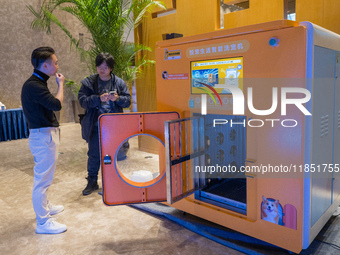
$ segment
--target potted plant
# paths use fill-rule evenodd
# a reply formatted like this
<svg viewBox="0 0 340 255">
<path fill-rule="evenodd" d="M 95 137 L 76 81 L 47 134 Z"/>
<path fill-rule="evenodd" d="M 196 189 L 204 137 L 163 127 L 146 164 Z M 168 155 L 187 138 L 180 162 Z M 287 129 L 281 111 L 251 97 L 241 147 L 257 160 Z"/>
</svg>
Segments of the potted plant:
<svg viewBox="0 0 340 255">
<path fill-rule="evenodd" d="M 127 85 L 131 92 L 131 87 L 132 81 L 142 74 L 142 66 L 149 64 L 153 64 L 154 60 L 144 59 L 146 57 L 136 58 L 137 53 L 145 50 L 150 51 L 152 50 L 145 45 L 127 42 L 128 35 L 141 23 L 143 17 L 155 7 L 165 8 L 164 4 L 160 1 L 146 0 L 114 0 L 110 1 L 106 0 L 44 0 L 41 5 L 40 10 L 36 11 L 30 4 L 28 8 L 35 17 L 31 25 L 32 29 L 39 29 L 51 33 L 51 24 L 53 23 L 60 27 L 69 38 L 71 43 L 80 54 L 81 58 L 86 61 L 90 73 L 96 73 L 95 60 L 96 56 L 102 52 L 108 52 L 115 58 L 115 67 L 114 71 L 116 75 L 126 81 Z M 59 12 L 55 13 L 56 10 L 66 12 L 76 17 L 92 36 L 76 39 L 64 25 L 59 20 L 57 16 Z M 66 84 L 73 92 L 77 93 L 80 86 L 70 79 Z"/>
</svg>

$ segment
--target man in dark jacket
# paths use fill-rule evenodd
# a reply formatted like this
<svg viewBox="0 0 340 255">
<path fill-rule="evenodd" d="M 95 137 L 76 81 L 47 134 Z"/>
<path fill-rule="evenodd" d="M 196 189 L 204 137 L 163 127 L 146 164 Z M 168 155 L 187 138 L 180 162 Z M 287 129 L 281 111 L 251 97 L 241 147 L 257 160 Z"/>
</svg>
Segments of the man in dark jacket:
<svg viewBox="0 0 340 255">
<path fill-rule="evenodd" d="M 100 53 L 96 58 L 95 62 L 98 74 L 93 74 L 81 81 L 82 85 L 78 94 L 78 97 L 80 104 L 86 111 L 85 115 L 81 122 L 82 130 L 82 136 L 88 143 L 88 159 L 87 166 L 88 176 L 87 178 L 88 182 L 86 187 L 83 191 L 83 195 L 88 195 L 99 188 L 97 182 L 100 163 L 99 139 L 98 132 L 98 117 L 104 113 L 116 113 L 123 112 L 123 108 L 129 107 L 131 103 L 131 97 L 128 89 L 124 81 L 112 73 L 114 66 L 114 59 L 109 53 Z"/>
</svg>

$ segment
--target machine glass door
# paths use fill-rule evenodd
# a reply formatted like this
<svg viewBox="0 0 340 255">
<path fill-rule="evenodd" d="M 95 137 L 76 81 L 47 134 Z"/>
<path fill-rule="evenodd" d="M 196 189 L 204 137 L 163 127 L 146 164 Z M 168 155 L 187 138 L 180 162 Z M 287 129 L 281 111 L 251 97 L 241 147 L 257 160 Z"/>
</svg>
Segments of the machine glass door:
<svg viewBox="0 0 340 255">
<path fill-rule="evenodd" d="M 167 121 L 165 125 L 166 163 L 167 193 L 167 202 L 171 204 L 195 192 L 195 199 L 246 215 L 247 213 L 247 181 L 244 171 L 241 171 L 241 167 L 245 165 L 246 151 L 246 137 L 245 116 L 238 116 L 219 114 L 209 114 L 205 115 L 195 114 L 191 118 Z"/>
<path fill-rule="evenodd" d="M 204 121 L 205 125 L 204 132 L 206 146 L 205 151 L 206 163 L 205 168 L 200 167 L 200 170 L 205 172 L 206 187 L 195 193 L 195 199 L 199 200 L 243 214 L 247 215 L 247 179 L 244 172 L 240 169 L 245 166 L 246 154 L 246 128 L 245 124 L 246 120 L 246 116 L 240 116 L 220 114 L 207 114 Z"/>
<path fill-rule="evenodd" d="M 175 120 L 165 122 L 165 145 L 166 167 L 167 191 L 167 203 L 171 204 L 189 195 L 206 186 L 206 178 L 204 178 L 205 173 L 201 171 L 195 171 L 195 166 L 205 166 L 205 148 L 204 125 L 204 118 L 200 116 L 193 117 Z"/>
<path fill-rule="evenodd" d="M 176 112 L 150 112 L 146 113 L 134 113 L 104 114 L 99 117 L 99 136 L 101 157 L 102 175 L 103 199 L 104 203 L 108 205 L 114 205 L 166 201 L 165 154 L 164 121 L 169 120 L 178 119 L 180 115 Z"/>
</svg>

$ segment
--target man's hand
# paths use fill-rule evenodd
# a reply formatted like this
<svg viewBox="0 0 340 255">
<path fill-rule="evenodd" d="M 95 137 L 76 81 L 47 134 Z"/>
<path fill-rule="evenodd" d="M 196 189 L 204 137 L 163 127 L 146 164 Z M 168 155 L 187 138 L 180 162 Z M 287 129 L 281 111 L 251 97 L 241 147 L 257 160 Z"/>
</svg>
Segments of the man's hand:
<svg viewBox="0 0 340 255">
<path fill-rule="evenodd" d="M 56 81 L 58 85 L 59 86 L 63 86 L 65 78 L 62 74 L 58 73 L 56 75 Z"/>
<path fill-rule="evenodd" d="M 100 95 L 100 98 L 102 102 L 106 102 L 110 100 L 109 97 L 110 95 L 107 93 L 103 93 L 105 94 Z"/>
<path fill-rule="evenodd" d="M 56 77 L 56 81 L 58 85 L 58 88 L 57 93 L 55 97 L 58 99 L 59 99 L 60 103 L 63 104 L 63 86 L 65 78 L 62 74 L 58 74 L 57 72 Z"/>
<path fill-rule="evenodd" d="M 113 94 L 110 94 L 108 98 L 110 99 L 108 100 L 115 101 L 116 101 L 118 97 L 119 97 L 117 93 Z"/>
</svg>

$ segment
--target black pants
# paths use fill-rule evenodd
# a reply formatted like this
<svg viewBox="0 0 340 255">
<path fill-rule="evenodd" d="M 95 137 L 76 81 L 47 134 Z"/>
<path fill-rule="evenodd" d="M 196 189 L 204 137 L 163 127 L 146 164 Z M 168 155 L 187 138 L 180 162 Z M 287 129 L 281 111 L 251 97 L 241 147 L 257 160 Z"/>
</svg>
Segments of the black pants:
<svg viewBox="0 0 340 255">
<path fill-rule="evenodd" d="M 87 165 L 88 175 L 91 179 L 97 180 L 98 178 L 98 174 L 100 167 L 100 158 L 99 143 L 98 128 L 96 124 L 90 139 L 88 143 L 88 161 Z M 119 149 L 117 156 L 117 160 L 124 160 L 126 157 L 127 152 L 129 149 L 129 144 L 127 140 Z"/>
<path fill-rule="evenodd" d="M 88 154 L 87 152 L 88 158 L 87 166 L 88 176 L 92 179 L 97 180 L 98 178 L 98 174 L 100 166 L 100 159 L 99 142 L 98 131 L 98 127 L 94 127 L 94 129 L 90 139 L 88 143 Z"/>
</svg>

